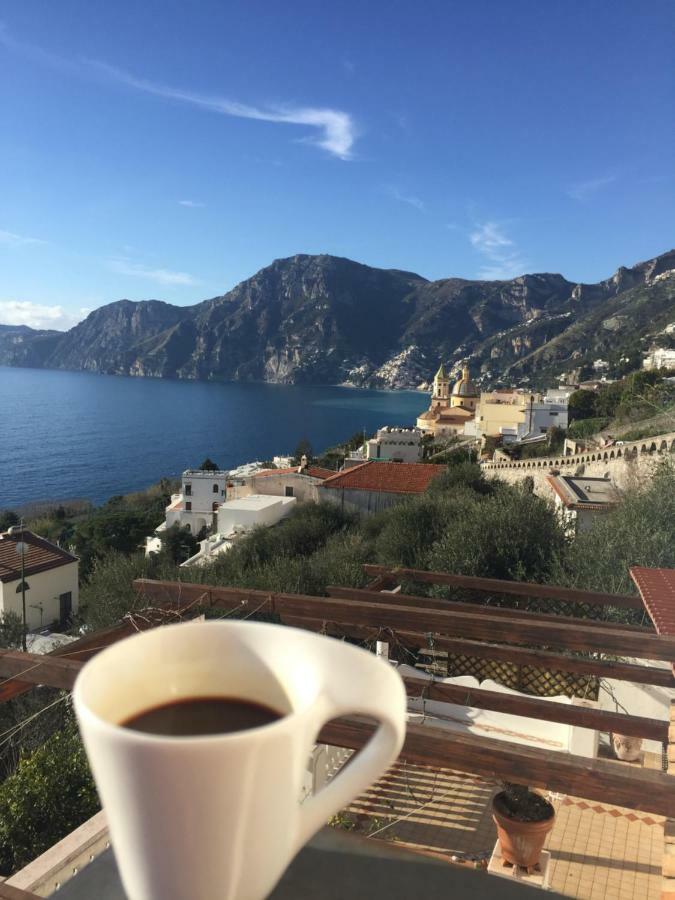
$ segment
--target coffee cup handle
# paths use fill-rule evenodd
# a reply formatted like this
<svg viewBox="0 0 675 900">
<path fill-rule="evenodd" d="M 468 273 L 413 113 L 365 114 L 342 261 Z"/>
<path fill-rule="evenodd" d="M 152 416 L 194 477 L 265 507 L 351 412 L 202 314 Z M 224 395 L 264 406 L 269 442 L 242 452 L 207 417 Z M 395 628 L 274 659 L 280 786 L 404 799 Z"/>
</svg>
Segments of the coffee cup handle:
<svg viewBox="0 0 675 900">
<path fill-rule="evenodd" d="M 299 810 L 298 849 L 302 846 L 341 809 L 345 807 L 380 777 L 396 759 L 403 745 L 405 734 L 406 712 L 406 695 L 401 679 L 393 669 L 389 669 L 371 694 L 376 700 L 363 697 L 363 686 L 355 692 L 351 685 L 336 686 L 333 690 L 333 696 L 324 698 L 324 706 L 320 715 L 320 728 L 333 719 L 346 715 L 363 715 L 379 720 L 379 726 L 373 736 L 353 760 L 316 794 L 309 797 L 302 803 Z"/>
</svg>

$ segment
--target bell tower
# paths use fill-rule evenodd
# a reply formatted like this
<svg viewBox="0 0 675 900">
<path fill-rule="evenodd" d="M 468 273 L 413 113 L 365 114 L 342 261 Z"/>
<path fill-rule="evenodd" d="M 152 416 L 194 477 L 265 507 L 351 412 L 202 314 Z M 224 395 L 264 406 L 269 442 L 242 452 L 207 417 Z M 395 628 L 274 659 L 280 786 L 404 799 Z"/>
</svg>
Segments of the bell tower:
<svg viewBox="0 0 675 900">
<path fill-rule="evenodd" d="M 432 405 L 436 405 L 447 406 L 449 398 L 450 384 L 449 378 L 442 364 L 441 364 L 434 378 L 433 384 Z"/>
</svg>

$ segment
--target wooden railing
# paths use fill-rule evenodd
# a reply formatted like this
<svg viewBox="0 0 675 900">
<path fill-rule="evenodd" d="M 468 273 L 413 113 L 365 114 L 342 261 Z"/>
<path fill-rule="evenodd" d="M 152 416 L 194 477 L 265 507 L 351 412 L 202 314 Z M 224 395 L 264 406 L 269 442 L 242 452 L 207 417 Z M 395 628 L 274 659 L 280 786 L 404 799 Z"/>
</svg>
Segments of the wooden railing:
<svg viewBox="0 0 675 900">
<path fill-rule="evenodd" d="M 671 670 L 602 658 L 606 655 L 675 661 L 675 637 L 658 635 L 649 627 L 640 628 L 514 609 L 486 607 L 449 600 L 388 593 L 387 588 L 410 580 L 456 585 L 469 589 L 611 605 L 636 608 L 640 598 L 590 593 L 570 589 L 371 566 L 366 571 L 376 579 L 367 590 L 331 586 L 326 597 L 141 579 L 134 582 L 140 608 L 154 611 L 132 614 L 123 623 L 81 638 L 52 654 L 39 657 L 13 651 L 0 652 L 0 678 L 13 679 L 0 686 L 0 699 L 6 699 L 38 683 L 69 689 L 83 661 L 116 640 L 164 621 L 219 609 L 226 616 L 273 615 L 283 624 L 360 640 L 394 640 L 413 650 L 429 647 L 512 662 L 663 686 L 675 686 Z M 491 778 L 517 782 L 675 818 L 675 794 L 673 777 L 662 772 L 514 744 L 470 734 L 463 734 L 427 725 L 409 725 L 401 759 L 423 765 L 455 769 Z M 661 741 L 667 740 L 667 722 L 638 716 L 414 678 L 404 679 L 408 695 L 603 731 L 615 732 Z M 357 750 L 365 744 L 373 730 L 361 720 L 346 717 L 324 727 L 319 740 Z"/>
</svg>

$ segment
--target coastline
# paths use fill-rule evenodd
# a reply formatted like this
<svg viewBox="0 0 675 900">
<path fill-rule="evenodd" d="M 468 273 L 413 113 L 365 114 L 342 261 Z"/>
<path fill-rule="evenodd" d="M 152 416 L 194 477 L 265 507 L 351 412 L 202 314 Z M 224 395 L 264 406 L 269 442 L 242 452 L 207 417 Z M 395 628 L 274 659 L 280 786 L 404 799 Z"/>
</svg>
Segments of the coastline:
<svg viewBox="0 0 675 900">
<path fill-rule="evenodd" d="M 12 365 L 0 363 L 0 370 L 4 369 L 16 371 L 68 373 L 104 377 L 162 382 L 227 385 L 243 386 L 248 385 L 263 385 L 287 387 L 343 388 L 358 391 L 372 391 L 380 393 L 410 393 L 429 394 L 429 389 L 425 390 L 418 387 L 377 387 L 366 385 L 359 385 L 349 382 L 332 383 L 308 381 L 296 382 L 272 381 L 255 379 L 237 380 L 222 379 L 218 377 L 196 378 L 134 373 L 103 372 L 87 369 L 74 369 Z"/>
</svg>

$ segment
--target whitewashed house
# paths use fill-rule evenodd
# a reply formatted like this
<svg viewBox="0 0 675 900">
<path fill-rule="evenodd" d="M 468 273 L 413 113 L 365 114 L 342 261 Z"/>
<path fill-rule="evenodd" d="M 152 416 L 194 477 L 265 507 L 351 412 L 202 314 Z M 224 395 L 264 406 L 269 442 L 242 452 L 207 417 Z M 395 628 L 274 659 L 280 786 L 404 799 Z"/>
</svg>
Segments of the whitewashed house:
<svg viewBox="0 0 675 900">
<path fill-rule="evenodd" d="M 619 495 L 616 488 L 609 479 L 594 477 L 577 477 L 558 475 L 551 475 L 546 478 L 552 491 L 555 505 L 564 523 L 570 533 L 578 533 L 589 529 L 596 516 L 605 514 L 619 502 Z"/>
<path fill-rule="evenodd" d="M 209 528 L 213 525 L 214 515 L 219 505 L 225 501 L 230 473 L 224 470 L 206 471 L 198 470 L 186 470 L 182 475 L 180 493 L 172 496 L 170 505 L 166 508 L 166 527 L 169 528 L 176 524 L 183 528 L 188 528 L 193 534 L 197 534 L 204 528 Z"/>
<path fill-rule="evenodd" d="M 216 531 L 199 542 L 199 551 L 180 565 L 187 567 L 208 563 L 217 556 L 230 550 L 234 543 L 244 535 L 257 527 L 270 527 L 277 524 L 290 513 L 297 503 L 297 498 L 290 496 L 276 496 L 252 494 L 241 498 L 227 501 L 218 507 Z"/>
<path fill-rule="evenodd" d="M 14 525 L 8 532 L 0 533 L 0 611 L 3 615 L 12 612 L 22 619 L 22 594 L 25 594 L 26 616 L 26 626 L 28 630 L 34 630 L 57 624 L 60 628 L 68 626 L 78 608 L 79 593 L 78 580 L 78 558 L 52 543 L 26 529 Z M 22 592 L 22 567 L 24 588 Z"/>
<path fill-rule="evenodd" d="M 375 436 L 365 442 L 367 460 L 381 460 L 397 462 L 414 463 L 421 462 L 423 453 L 422 446 L 423 432 L 418 428 L 405 428 L 385 426 L 378 430 Z"/>
</svg>

